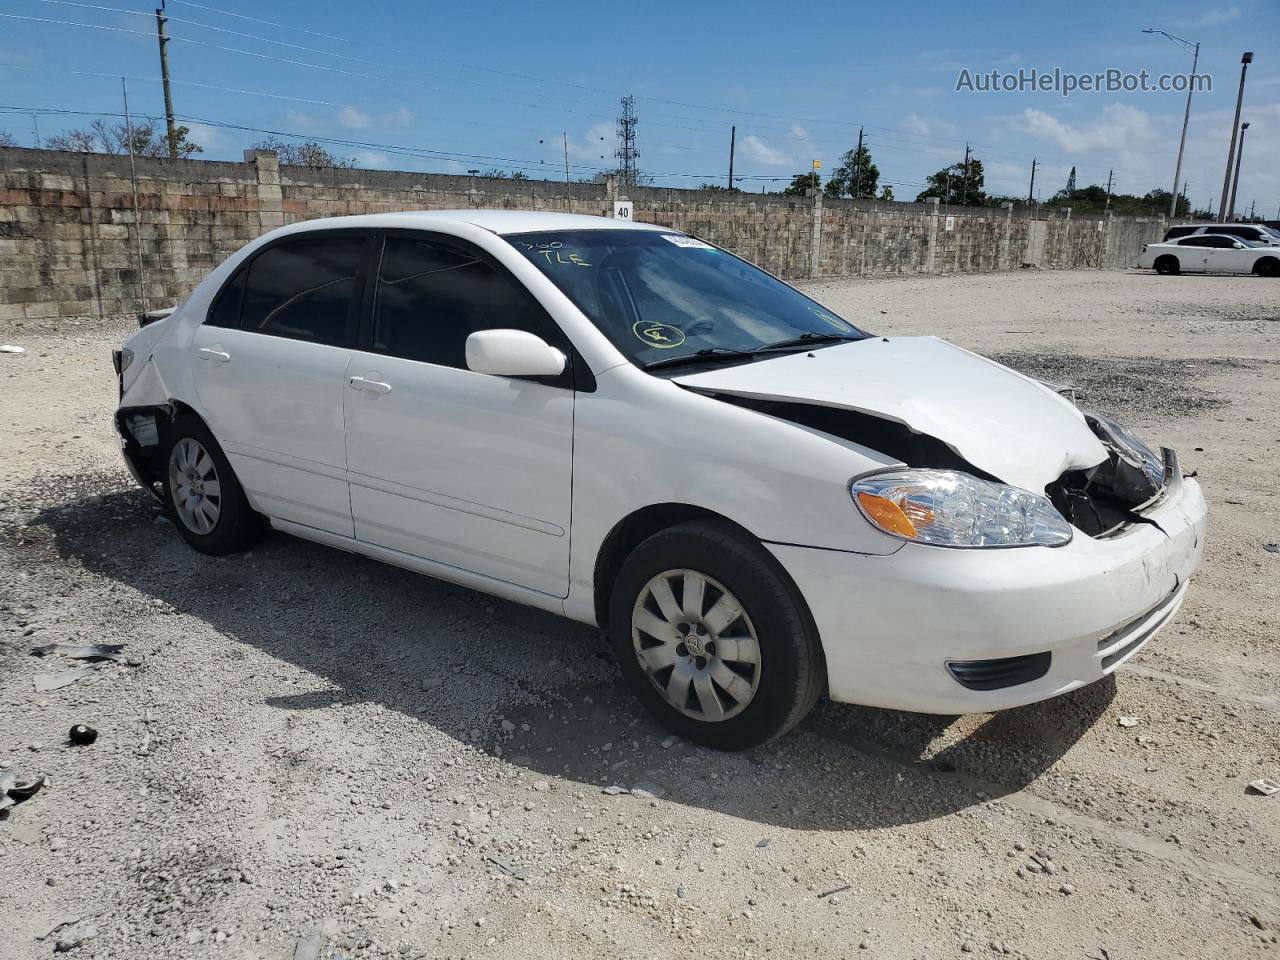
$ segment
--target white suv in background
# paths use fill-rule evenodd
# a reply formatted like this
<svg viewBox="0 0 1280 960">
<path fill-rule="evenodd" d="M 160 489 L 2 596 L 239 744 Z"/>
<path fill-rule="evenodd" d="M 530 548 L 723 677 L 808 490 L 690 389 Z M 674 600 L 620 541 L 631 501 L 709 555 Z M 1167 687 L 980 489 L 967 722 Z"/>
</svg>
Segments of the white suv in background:
<svg viewBox="0 0 1280 960">
<path fill-rule="evenodd" d="M 1219 235 L 1228 236 L 1268 246 L 1280 246 L 1280 231 L 1264 225 L 1256 224 L 1230 223 L 1232 224 L 1186 224 L 1173 226 L 1167 230 L 1162 242 L 1167 243 L 1196 235 Z"/>
</svg>

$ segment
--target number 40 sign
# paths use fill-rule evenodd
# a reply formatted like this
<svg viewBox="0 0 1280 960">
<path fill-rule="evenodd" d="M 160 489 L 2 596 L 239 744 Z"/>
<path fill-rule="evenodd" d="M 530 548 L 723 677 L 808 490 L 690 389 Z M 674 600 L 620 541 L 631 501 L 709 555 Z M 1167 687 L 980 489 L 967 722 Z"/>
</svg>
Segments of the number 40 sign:
<svg viewBox="0 0 1280 960">
<path fill-rule="evenodd" d="M 613 219 L 632 220 L 633 216 L 633 201 L 615 201 L 613 204 Z"/>
</svg>

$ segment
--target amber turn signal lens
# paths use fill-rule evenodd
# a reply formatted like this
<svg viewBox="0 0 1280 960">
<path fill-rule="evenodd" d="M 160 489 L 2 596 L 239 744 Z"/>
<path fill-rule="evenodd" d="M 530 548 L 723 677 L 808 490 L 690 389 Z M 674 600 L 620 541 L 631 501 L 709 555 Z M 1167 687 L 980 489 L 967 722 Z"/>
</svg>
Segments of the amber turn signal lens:
<svg viewBox="0 0 1280 960">
<path fill-rule="evenodd" d="M 886 531 L 906 538 L 916 538 L 917 532 L 911 521 L 899 506 L 887 498 L 864 492 L 857 492 L 858 503 L 873 522 Z"/>
</svg>

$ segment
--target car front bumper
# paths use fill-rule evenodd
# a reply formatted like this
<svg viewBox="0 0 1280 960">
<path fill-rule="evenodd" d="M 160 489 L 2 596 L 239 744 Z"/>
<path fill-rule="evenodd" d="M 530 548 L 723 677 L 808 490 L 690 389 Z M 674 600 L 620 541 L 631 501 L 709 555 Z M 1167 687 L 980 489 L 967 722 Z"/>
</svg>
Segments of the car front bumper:
<svg viewBox="0 0 1280 960">
<path fill-rule="evenodd" d="M 838 701 L 928 713 L 953 714 L 990 712 L 1047 699 L 1103 678 L 1136 652 L 1175 615 L 1202 555 L 1207 508 L 1197 481 L 1174 474 L 1162 499 L 1144 514 L 1145 520 L 1110 538 L 1093 539 L 1079 533 L 1066 546 L 959 550 L 907 543 L 891 556 L 872 556 L 778 544 L 767 545 L 793 578 L 808 603 L 823 642 L 831 697 Z M 956 680 L 957 664 L 1021 658 L 1009 664 L 1043 663 L 1048 653 L 1048 667 L 1032 679 L 991 689 L 974 689 Z"/>
</svg>

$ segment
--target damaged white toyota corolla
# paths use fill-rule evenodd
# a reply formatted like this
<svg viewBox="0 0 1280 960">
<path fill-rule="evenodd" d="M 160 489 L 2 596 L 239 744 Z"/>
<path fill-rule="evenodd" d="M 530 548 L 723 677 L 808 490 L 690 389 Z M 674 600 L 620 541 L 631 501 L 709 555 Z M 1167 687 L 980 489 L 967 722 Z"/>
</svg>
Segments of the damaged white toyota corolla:
<svg viewBox="0 0 1280 960">
<path fill-rule="evenodd" d="M 267 526 L 605 627 L 624 674 L 644 704 L 675 733 L 718 748 L 744 748 L 780 735 L 804 717 L 824 688 L 837 701 L 936 713 L 985 712 L 1045 699 L 1105 677 L 1174 616 L 1202 553 L 1206 508 L 1197 482 L 1182 475 L 1173 451 L 1151 449 L 1105 415 L 1082 411 L 1050 387 L 938 339 L 873 336 L 732 254 L 673 230 L 590 217 L 474 210 L 365 216 L 304 222 L 264 235 L 214 270 L 172 315 L 148 324 L 115 355 L 122 395 L 116 419 L 131 472 L 168 507 L 179 532 L 196 549 L 221 555 L 249 545 Z"/>
</svg>

